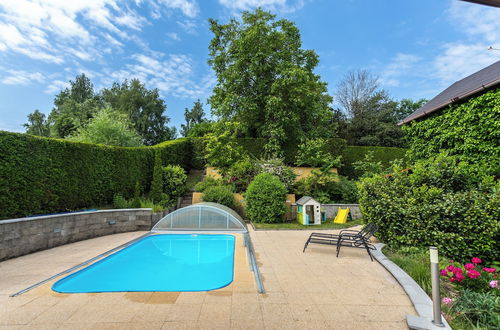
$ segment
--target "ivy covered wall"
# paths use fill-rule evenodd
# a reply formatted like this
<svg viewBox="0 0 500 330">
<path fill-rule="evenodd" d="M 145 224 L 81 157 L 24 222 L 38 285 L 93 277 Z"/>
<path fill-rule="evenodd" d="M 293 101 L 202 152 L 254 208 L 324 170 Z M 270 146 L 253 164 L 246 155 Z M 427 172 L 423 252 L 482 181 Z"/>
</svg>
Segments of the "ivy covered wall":
<svg viewBox="0 0 500 330">
<path fill-rule="evenodd" d="M 484 163 L 492 173 L 499 173 L 500 149 L 500 87 L 458 104 L 453 105 L 403 126 L 408 138 L 409 147 L 408 156 L 411 160 L 424 159 L 431 157 L 439 153 L 445 153 L 458 156 L 462 159 L 475 163 Z"/>
</svg>

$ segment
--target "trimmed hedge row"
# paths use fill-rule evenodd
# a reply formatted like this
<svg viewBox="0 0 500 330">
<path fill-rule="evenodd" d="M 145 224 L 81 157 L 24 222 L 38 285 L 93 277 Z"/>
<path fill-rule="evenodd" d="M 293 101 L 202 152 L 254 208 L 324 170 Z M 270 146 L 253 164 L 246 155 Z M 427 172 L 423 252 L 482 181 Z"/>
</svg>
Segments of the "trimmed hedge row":
<svg viewBox="0 0 500 330">
<path fill-rule="evenodd" d="M 0 219 L 73 210 L 111 203 L 114 194 L 119 193 L 131 198 L 137 180 L 147 192 L 151 183 L 155 149 L 159 150 L 164 164 L 177 164 L 187 169 L 191 167 L 191 145 L 188 139 L 181 139 L 165 142 L 156 146 L 131 148 L 88 144 L 0 131 Z"/>
<path fill-rule="evenodd" d="M 373 160 L 376 162 L 381 162 L 383 166 L 388 167 L 391 161 L 398 159 L 405 159 L 406 148 L 389 147 L 362 146 L 348 146 L 341 152 L 343 165 L 339 169 L 339 174 L 352 178 L 357 178 L 363 173 L 358 173 L 354 168 L 353 164 L 358 161 L 363 160 L 365 156 L 369 151 L 373 152 Z"/>
<path fill-rule="evenodd" d="M 327 151 L 335 155 L 341 155 L 343 164 L 339 170 L 339 174 L 352 178 L 357 178 L 362 173 L 357 173 L 353 167 L 353 163 L 363 159 L 368 152 L 372 151 L 375 163 L 379 161 L 385 166 L 389 166 L 390 162 L 396 159 L 404 159 L 407 149 L 394 147 L 358 146 L 346 146 L 345 140 L 341 139 L 330 139 Z M 263 153 L 263 148 L 265 143 L 265 139 L 257 138 L 238 138 L 236 142 L 241 146 L 252 156 L 259 159 Z M 191 138 L 193 145 L 193 164 L 195 168 L 202 169 L 205 163 L 203 159 L 203 154 L 204 138 Z M 285 148 L 285 163 L 290 165 L 294 163 L 297 150 L 297 146 L 290 145 Z"/>
</svg>

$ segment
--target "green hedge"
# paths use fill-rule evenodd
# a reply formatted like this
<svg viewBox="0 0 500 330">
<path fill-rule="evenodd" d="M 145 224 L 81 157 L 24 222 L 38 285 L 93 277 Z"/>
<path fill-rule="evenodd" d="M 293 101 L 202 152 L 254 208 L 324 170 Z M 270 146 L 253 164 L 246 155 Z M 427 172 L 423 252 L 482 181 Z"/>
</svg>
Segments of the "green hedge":
<svg viewBox="0 0 500 330">
<path fill-rule="evenodd" d="M 156 146 L 132 148 L 76 143 L 63 140 L 0 131 L 0 219 L 72 210 L 111 203 L 114 193 L 120 193 L 127 197 L 132 197 L 135 184 L 138 180 L 147 192 L 151 183 L 154 157 L 154 150 L 160 150 L 163 164 L 177 164 L 187 169 L 191 166 L 191 145 L 188 139 L 181 139 L 165 142 Z"/>
<path fill-rule="evenodd" d="M 364 159 L 366 154 L 371 151 L 373 152 L 374 160 L 376 162 L 380 161 L 384 167 L 388 167 L 391 161 L 398 159 L 405 159 L 405 154 L 407 149 L 403 148 L 391 147 L 362 146 L 347 146 L 342 153 L 342 165 L 339 170 L 339 174 L 352 178 L 357 178 L 363 173 L 358 173 L 354 168 L 353 163 Z"/>
</svg>

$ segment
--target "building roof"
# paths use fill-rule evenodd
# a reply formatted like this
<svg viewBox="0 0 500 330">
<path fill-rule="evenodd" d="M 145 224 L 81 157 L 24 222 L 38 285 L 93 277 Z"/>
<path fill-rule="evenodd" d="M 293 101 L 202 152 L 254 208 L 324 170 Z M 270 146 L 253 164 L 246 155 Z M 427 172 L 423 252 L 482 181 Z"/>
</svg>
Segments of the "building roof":
<svg viewBox="0 0 500 330">
<path fill-rule="evenodd" d="M 458 81 L 453 84 L 439 94 L 400 122 L 399 125 L 405 124 L 422 117 L 464 99 L 480 93 L 485 90 L 500 84 L 500 61 L 499 61 Z"/>
<path fill-rule="evenodd" d="M 465 1 L 480 4 L 497 7 L 500 7 L 500 0 L 462 0 Z"/>
<path fill-rule="evenodd" d="M 302 197 L 298 200 L 296 202 L 297 205 L 303 205 L 310 201 L 311 200 L 313 200 L 313 198 L 309 196 L 304 196 Z"/>
</svg>

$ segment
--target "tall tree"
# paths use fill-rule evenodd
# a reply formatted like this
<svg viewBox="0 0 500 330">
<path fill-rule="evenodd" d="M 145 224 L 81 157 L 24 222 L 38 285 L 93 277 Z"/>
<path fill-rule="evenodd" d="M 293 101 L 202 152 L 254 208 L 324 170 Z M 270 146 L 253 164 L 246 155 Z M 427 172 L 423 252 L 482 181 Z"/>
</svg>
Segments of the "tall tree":
<svg viewBox="0 0 500 330">
<path fill-rule="evenodd" d="M 81 127 L 70 137 L 68 139 L 73 141 L 100 144 L 134 147 L 141 145 L 141 138 L 133 128 L 132 123 L 129 119 L 126 114 L 121 113 L 109 107 L 107 107 L 100 110 L 96 113 L 94 118 L 90 119 L 88 123 L 85 127 Z"/>
<path fill-rule="evenodd" d="M 284 145 L 299 140 L 322 126 L 322 123 L 328 120 L 331 115 L 328 105 L 333 100 L 327 93 L 327 87 L 313 71 L 318 63 L 318 56 L 314 51 L 301 49 L 300 32 L 294 23 L 285 19 L 277 20 L 275 15 L 257 8 L 254 12 L 243 12 L 241 20 L 232 19 L 225 25 L 213 19 L 209 20 L 210 28 L 214 35 L 209 46 L 209 62 L 217 75 L 217 83 L 209 100 L 213 113 L 221 119 L 240 122 L 248 137 L 262 137 L 268 139 L 265 148 L 269 155 L 279 155 Z"/>
<path fill-rule="evenodd" d="M 50 132 L 49 125 L 46 119 L 45 114 L 41 113 L 38 109 L 28 115 L 28 122 L 22 125 L 26 128 L 26 133 L 39 136 L 49 136 Z"/>
<path fill-rule="evenodd" d="M 164 114 L 166 110 L 166 104 L 160 97 L 158 89 L 147 89 L 144 84 L 137 79 L 132 79 L 130 82 L 126 80 L 122 83 L 113 83 L 112 87 L 108 89 L 106 88 L 101 91 L 102 98 L 115 109 L 123 113 L 128 115 L 133 124 L 135 129 L 143 139 L 144 144 L 149 145 L 153 145 L 176 137 L 176 129 L 168 127 L 169 118 Z"/>
<path fill-rule="evenodd" d="M 90 80 L 84 73 L 76 76 L 75 80 L 70 82 L 70 87 L 63 90 L 55 96 L 53 109 L 49 115 L 48 121 L 51 126 L 51 135 L 57 137 L 64 138 L 69 136 L 80 127 L 86 126 L 86 124 L 103 105 L 98 95 L 95 94 L 93 86 Z"/>
<path fill-rule="evenodd" d="M 336 99 L 343 109 L 348 117 L 352 118 L 364 110 L 366 110 L 366 106 L 376 93 L 379 88 L 378 77 L 365 70 L 348 71 L 339 83 L 337 87 Z"/>
<path fill-rule="evenodd" d="M 181 132 L 182 136 L 186 137 L 191 130 L 195 125 L 206 121 L 202 103 L 198 99 L 194 104 L 191 109 L 185 108 L 184 116 L 187 124 L 181 124 Z"/>
<path fill-rule="evenodd" d="M 419 99 L 418 101 L 414 101 L 410 99 L 401 99 L 395 111 L 395 116 L 398 122 L 402 120 L 415 111 L 424 105 L 429 100 L 425 99 Z"/>
</svg>

